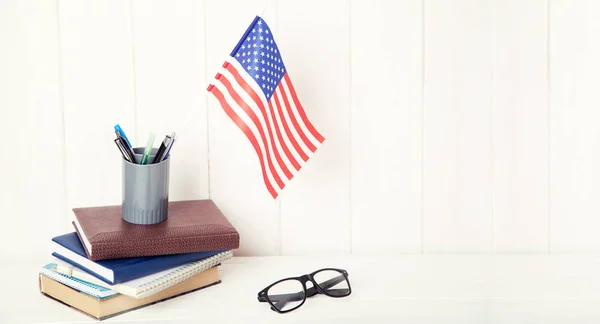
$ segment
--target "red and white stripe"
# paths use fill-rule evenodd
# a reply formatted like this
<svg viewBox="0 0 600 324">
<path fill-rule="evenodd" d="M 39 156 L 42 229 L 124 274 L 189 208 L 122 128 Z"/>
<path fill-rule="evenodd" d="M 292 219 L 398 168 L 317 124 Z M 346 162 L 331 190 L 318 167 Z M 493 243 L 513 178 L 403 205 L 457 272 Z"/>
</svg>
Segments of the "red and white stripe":
<svg viewBox="0 0 600 324">
<path fill-rule="evenodd" d="M 222 69 L 208 89 L 216 98 L 225 112 L 244 133 L 253 146 L 261 164 L 263 179 L 269 193 L 275 198 L 295 174 L 317 149 L 324 140 L 323 136 L 318 132 L 310 122 L 299 100 L 287 73 L 278 85 L 269 102 L 259 86 L 254 80 L 236 60 L 232 58 L 223 64 Z"/>
</svg>

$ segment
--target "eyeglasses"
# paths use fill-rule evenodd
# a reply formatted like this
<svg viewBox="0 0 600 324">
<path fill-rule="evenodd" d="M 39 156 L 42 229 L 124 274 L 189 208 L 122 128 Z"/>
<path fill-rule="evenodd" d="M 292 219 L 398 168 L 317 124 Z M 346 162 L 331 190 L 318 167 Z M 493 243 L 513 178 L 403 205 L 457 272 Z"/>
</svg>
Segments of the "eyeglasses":
<svg viewBox="0 0 600 324">
<path fill-rule="evenodd" d="M 351 289 L 346 270 L 330 268 L 324 268 L 303 276 L 287 278 L 280 280 L 266 287 L 258 293 L 258 302 L 267 302 L 271 305 L 271 309 L 279 313 L 285 313 L 296 309 L 303 305 L 307 297 L 311 297 L 317 294 L 323 294 L 333 298 L 345 297 L 351 294 Z M 306 282 L 311 282 L 313 286 L 307 289 Z"/>
</svg>

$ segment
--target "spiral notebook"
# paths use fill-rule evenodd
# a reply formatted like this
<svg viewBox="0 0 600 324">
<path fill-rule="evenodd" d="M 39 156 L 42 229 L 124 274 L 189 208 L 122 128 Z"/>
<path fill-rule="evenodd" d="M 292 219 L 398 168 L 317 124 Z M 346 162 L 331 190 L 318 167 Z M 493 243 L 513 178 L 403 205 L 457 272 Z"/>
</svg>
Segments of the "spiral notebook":
<svg viewBox="0 0 600 324">
<path fill-rule="evenodd" d="M 45 276 L 83 293 L 87 294 L 98 299 L 104 299 L 112 297 L 119 294 L 116 291 L 75 278 L 56 271 L 57 263 L 48 263 L 40 269 L 39 273 Z"/>
<path fill-rule="evenodd" d="M 103 287 L 107 288 L 127 296 L 137 299 L 143 298 L 154 294 L 168 288 L 193 276 L 199 273 L 216 266 L 233 257 L 233 252 L 229 250 L 208 258 L 186 264 L 136 279 L 118 284 L 110 285 L 88 273 L 63 261 L 57 259 L 55 262 L 57 264 L 56 271 L 75 278 Z"/>
</svg>

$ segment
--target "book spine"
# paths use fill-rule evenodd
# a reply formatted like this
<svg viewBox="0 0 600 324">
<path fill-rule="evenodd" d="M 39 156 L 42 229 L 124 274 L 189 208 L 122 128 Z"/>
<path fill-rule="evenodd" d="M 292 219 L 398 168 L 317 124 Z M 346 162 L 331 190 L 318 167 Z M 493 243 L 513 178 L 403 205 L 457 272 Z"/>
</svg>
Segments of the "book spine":
<svg viewBox="0 0 600 324">
<path fill-rule="evenodd" d="M 166 239 L 162 239 L 159 245 L 155 240 L 139 241 L 124 241 L 105 243 L 92 243 L 93 254 L 87 257 L 93 261 L 98 261 L 102 260 L 150 256 L 168 255 L 175 254 L 223 250 L 231 250 L 239 248 L 239 233 L 226 235 L 210 236 L 189 237 Z"/>
</svg>

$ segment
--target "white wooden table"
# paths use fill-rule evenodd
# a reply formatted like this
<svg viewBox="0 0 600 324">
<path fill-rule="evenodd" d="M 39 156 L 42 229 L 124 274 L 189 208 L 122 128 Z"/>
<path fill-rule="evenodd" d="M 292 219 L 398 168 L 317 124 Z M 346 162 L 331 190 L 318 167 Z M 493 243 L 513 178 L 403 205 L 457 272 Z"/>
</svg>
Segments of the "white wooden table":
<svg viewBox="0 0 600 324">
<path fill-rule="evenodd" d="M 532 256 L 434 255 L 430 256 L 368 257 L 267 257 L 235 258 L 222 265 L 220 285 L 115 317 L 103 322 L 110 323 L 343 323 L 579 323 L 600 323 L 600 256 Z M 50 259 L 15 260 L 4 265 L 0 272 L 2 291 L 0 298 L 0 323 L 89 323 L 95 320 L 40 294 L 37 285 L 37 272 L 39 267 Z M 319 295 L 308 299 L 302 307 L 288 314 L 278 314 L 270 310 L 268 305 L 257 301 L 256 294 L 263 287 L 280 278 L 303 274 L 327 266 L 343 268 L 349 271 L 353 294 L 347 298 L 335 299 Z"/>
</svg>

